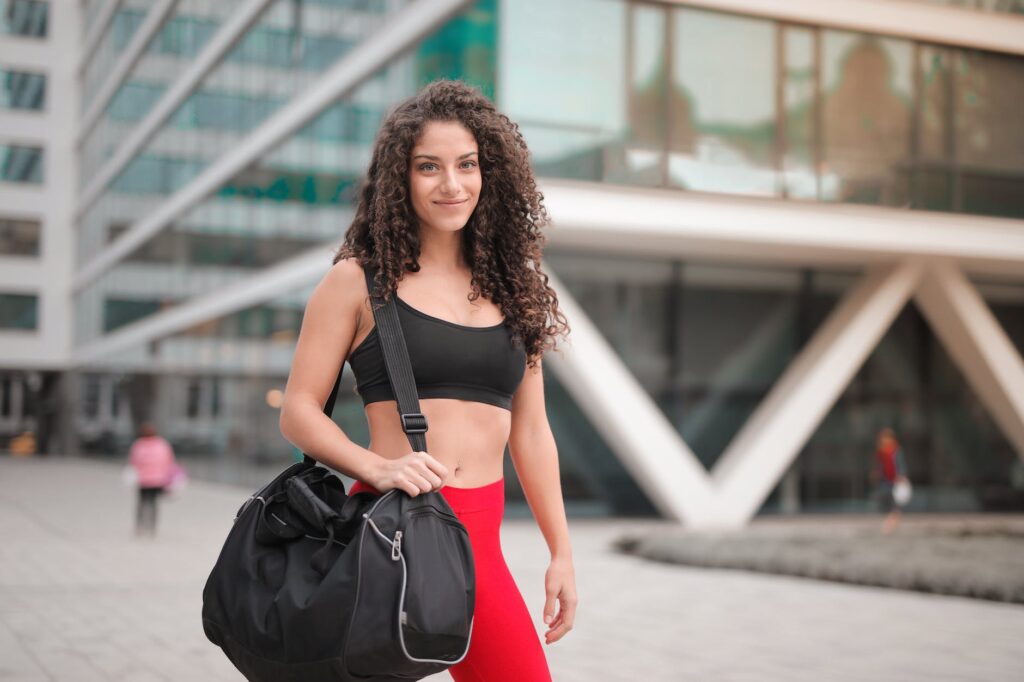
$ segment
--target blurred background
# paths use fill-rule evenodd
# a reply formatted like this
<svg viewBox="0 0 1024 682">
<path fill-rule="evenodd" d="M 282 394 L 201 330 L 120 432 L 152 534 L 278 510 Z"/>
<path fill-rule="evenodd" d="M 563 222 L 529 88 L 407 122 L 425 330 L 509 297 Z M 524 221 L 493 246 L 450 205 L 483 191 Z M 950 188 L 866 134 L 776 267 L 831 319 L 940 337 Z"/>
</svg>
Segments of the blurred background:
<svg viewBox="0 0 1024 682">
<path fill-rule="evenodd" d="M 0 0 L 0 678 L 7 680 L 237 680 L 238 673 L 199 628 L 200 591 L 242 501 L 302 454 L 279 434 L 279 411 L 304 307 L 349 225 L 377 130 L 390 108 L 436 78 L 462 79 L 482 89 L 523 132 L 550 216 L 544 264 L 573 331 L 544 361 L 548 417 L 555 435 L 581 599 L 575 629 L 547 651 L 558 682 L 692 680 L 1021 680 L 1024 621 L 1024 68 L 1024 0 Z M 507 456 L 505 555 L 540 630 L 547 551 Z M 358 443 L 370 441 L 363 409 L 346 364 L 332 418 Z M 170 464 L 169 451 L 182 466 L 160 511 L 128 457 Z M 130 533 L 132 524 L 162 530 L 148 543 Z M 855 583 L 841 586 L 756 572 Z"/>
<path fill-rule="evenodd" d="M 672 507 L 636 451 L 626 412 L 579 374 L 612 363 L 643 388 L 642 418 L 661 420 L 678 435 L 677 453 L 707 469 L 734 457 L 755 489 L 735 524 L 757 515 L 874 511 L 870 478 L 877 430 L 891 426 L 899 436 L 915 491 L 909 510 L 936 512 L 1024 511 L 1024 410 L 1019 385 L 1024 326 L 1024 3 L 1015 0 L 794 2 L 570 0 L 415 2 L 391 0 L 2 0 L 0 17 L 0 448 L 36 457 L 70 455 L 122 462 L 142 420 L 154 421 L 194 478 L 253 486 L 297 455 L 279 433 L 277 415 L 305 303 L 346 229 L 376 131 L 388 108 L 436 78 L 460 78 L 478 86 L 521 126 L 554 222 L 545 259 L 568 305 L 588 322 L 610 356 L 582 351 L 547 374 L 548 413 L 557 438 L 570 516 L 702 516 Z M 737 436 L 765 435 L 756 410 L 773 400 L 799 416 L 791 445 L 761 468 Z M 808 399 L 797 364 L 818 334 L 825 353 L 852 338 L 846 379 Z M 915 258 L 944 263 L 942 272 L 896 292 L 866 282 L 871 267 L 899 266 Z M 347 364 L 333 418 L 357 441 L 369 438 Z M 858 285 L 883 312 L 872 330 L 856 329 Z M 510 469 L 509 507 L 524 503 Z"/>
</svg>

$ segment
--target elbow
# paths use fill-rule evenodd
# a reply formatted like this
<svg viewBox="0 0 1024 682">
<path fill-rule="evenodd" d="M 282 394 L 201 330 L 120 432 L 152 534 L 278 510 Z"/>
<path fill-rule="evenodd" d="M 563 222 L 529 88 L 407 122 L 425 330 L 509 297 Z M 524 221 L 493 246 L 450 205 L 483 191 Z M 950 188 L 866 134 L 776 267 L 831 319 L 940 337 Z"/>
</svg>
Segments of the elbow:
<svg viewBox="0 0 1024 682">
<path fill-rule="evenodd" d="M 289 417 L 289 413 L 286 408 L 288 402 L 284 401 L 281 406 L 279 417 L 279 430 L 283 438 L 291 443 L 292 441 L 289 434 L 289 428 L 290 422 Z"/>
</svg>

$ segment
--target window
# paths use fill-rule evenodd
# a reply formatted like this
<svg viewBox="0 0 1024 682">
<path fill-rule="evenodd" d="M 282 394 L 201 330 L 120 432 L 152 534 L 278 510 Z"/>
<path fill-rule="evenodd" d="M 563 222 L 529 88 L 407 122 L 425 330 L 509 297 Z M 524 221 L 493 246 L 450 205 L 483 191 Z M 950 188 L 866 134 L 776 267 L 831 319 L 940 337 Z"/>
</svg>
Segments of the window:
<svg viewBox="0 0 1024 682">
<path fill-rule="evenodd" d="M 0 217 L 0 255 L 7 256 L 38 256 L 40 252 L 40 239 L 41 225 L 38 220 Z"/>
<path fill-rule="evenodd" d="M 0 108 L 13 109 L 40 110 L 45 108 L 46 78 L 45 74 L 0 69 Z"/>
<path fill-rule="evenodd" d="M 48 2 L 37 0 L 0 0 L 0 33 L 42 38 L 47 36 L 48 29 Z"/>
<path fill-rule="evenodd" d="M 0 181 L 30 183 L 38 184 L 43 182 L 43 148 L 14 145 L 8 145 L 0 144 Z"/>
<path fill-rule="evenodd" d="M 0 293 L 0 329 L 36 330 L 37 326 L 37 296 L 28 294 Z"/>
</svg>

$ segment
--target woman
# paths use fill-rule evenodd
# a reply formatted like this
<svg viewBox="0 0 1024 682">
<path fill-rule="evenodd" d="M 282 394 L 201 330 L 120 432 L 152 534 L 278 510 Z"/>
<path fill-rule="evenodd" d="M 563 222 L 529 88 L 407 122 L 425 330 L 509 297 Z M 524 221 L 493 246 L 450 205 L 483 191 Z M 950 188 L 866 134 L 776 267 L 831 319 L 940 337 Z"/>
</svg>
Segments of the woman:
<svg viewBox="0 0 1024 682">
<path fill-rule="evenodd" d="M 130 449 L 129 464 L 135 469 L 138 488 L 138 500 L 136 510 L 135 536 L 155 536 L 156 530 L 158 497 L 164 492 L 178 466 L 171 444 L 158 434 L 155 425 L 150 422 L 143 422 L 139 430 L 140 436 L 133 443 Z"/>
<path fill-rule="evenodd" d="M 886 427 L 879 431 L 876 440 L 876 449 L 875 453 L 876 465 L 872 472 L 872 477 L 876 482 L 877 486 L 876 493 L 879 503 L 886 516 L 882 525 L 883 534 L 890 534 L 899 523 L 902 511 L 894 496 L 894 489 L 897 482 L 906 479 L 906 467 L 903 455 L 903 451 L 896 438 L 895 433 L 891 428 Z"/>
<path fill-rule="evenodd" d="M 393 110 L 381 127 L 353 221 L 329 271 L 308 301 L 286 389 L 280 424 L 283 437 L 324 464 L 357 480 L 350 491 L 380 494 L 397 487 L 412 496 L 435 490 L 443 494 L 470 534 L 478 580 L 471 646 L 465 658 L 448 670 L 456 682 L 509 680 L 539 682 L 551 679 L 544 652 L 522 596 L 504 560 L 498 538 L 504 503 L 503 459 L 506 442 L 527 499 L 552 554 L 545 578 L 546 643 L 557 641 L 572 628 L 577 602 L 573 563 L 560 484 L 557 452 L 545 412 L 541 357 L 550 338 L 569 329 L 540 267 L 543 224 L 548 220 L 532 175 L 528 150 L 516 126 L 477 90 L 459 81 L 435 81 Z M 422 412 L 428 417 L 427 452 L 410 451 L 383 362 L 362 265 L 373 264 L 380 295 L 395 298 L 414 373 Z M 322 410 L 345 358 L 351 362 L 372 435 L 368 450 L 353 443 Z"/>
</svg>

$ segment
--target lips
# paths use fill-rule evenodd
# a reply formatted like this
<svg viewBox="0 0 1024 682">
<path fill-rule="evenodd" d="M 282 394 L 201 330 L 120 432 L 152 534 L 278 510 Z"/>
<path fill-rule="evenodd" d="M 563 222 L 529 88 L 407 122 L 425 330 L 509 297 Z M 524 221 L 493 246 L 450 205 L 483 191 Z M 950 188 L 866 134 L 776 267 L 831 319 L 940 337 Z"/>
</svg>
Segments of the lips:
<svg viewBox="0 0 1024 682">
<path fill-rule="evenodd" d="M 439 201 L 433 202 L 440 205 L 449 206 L 459 205 L 464 203 L 469 200 L 465 198 L 465 200 L 449 202 Z"/>
</svg>

